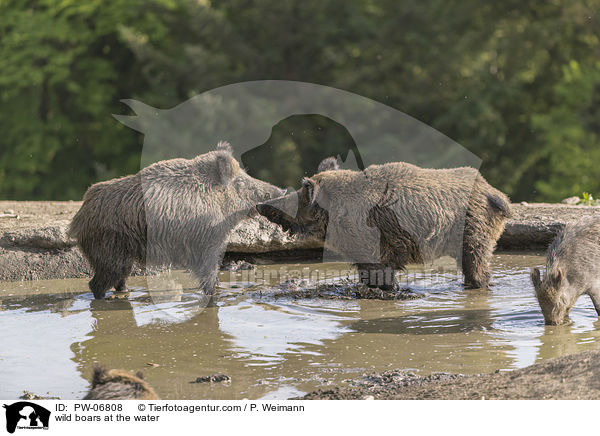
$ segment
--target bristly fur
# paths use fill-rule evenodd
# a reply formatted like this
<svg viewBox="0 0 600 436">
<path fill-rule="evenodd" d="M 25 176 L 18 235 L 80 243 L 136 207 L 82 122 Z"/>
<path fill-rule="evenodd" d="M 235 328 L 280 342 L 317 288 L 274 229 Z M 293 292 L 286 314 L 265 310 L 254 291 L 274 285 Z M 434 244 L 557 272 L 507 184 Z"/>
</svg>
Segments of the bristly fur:
<svg viewBox="0 0 600 436">
<path fill-rule="evenodd" d="M 141 170 L 136 174 L 91 185 L 84 196 L 83 204 L 71 222 L 69 235 L 75 239 L 96 273 L 89 284 L 96 298 L 103 298 L 106 291 L 112 287 L 117 291 L 125 291 L 125 281 L 131 272 L 134 262 L 141 264 L 169 264 L 190 269 L 200 282 L 200 286 L 208 293 L 214 292 L 217 280 L 217 272 L 228 234 L 239 222 L 252 214 L 257 203 L 282 195 L 283 190 L 247 175 L 232 156 L 229 144 L 221 141 L 217 150 L 189 159 L 175 159 L 158 162 Z"/>
<path fill-rule="evenodd" d="M 583 218 L 576 222 L 567 224 L 558 234 L 547 250 L 546 261 L 546 272 L 542 280 L 541 271 L 535 267 L 530 274 L 535 290 L 537 299 L 542 311 L 546 324 L 561 324 L 567 321 L 570 310 L 582 294 L 587 294 L 591 298 L 597 313 L 600 315 L 600 217 Z"/>
<path fill-rule="evenodd" d="M 83 399 L 88 400 L 124 400 L 128 399 L 149 400 L 156 400 L 160 398 L 147 382 L 143 380 L 143 375 L 140 371 L 135 375 L 123 370 L 106 370 L 103 366 L 95 365 L 93 372 L 91 389 Z"/>
<path fill-rule="evenodd" d="M 379 231 L 379 261 L 357 263 L 361 277 L 380 276 L 382 271 L 403 269 L 408 263 L 420 263 L 448 255 L 460 261 L 467 287 L 485 287 L 489 283 L 490 275 L 488 263 L 498 239 L 503 232 L 506 220 L 511 215 L 509 199 L 501 192 L 489 185 L 477 170 L 472 168 L 426 169 L 402 162 L 370 166 L 361 172 L 345 170 L 325 171 L 304 180 L 300 191 L 256 206 L 258 211 L 272 221 L 291 231 L 322 238 L 329 249 L 341 255 L 373 251 L 378 247 L 370 247 L 373 227 Z M 291 217 L 280 211 L 287 210 L 294 199 L 298 204 L 297 217 Z M 365 277 L 364 282 L 370 286 L 377 285 Z M 394 283 L 384 282 L 382 288 L 392 287 Z M 366 227 L 362 227 L 366 216 Z"/>
<path fill-rule="evenodd" d="M 229 142 L 225 141 L 219 141 L 217 145 L 217 150 L 220 150 L 225 151 L 231 154 L 232 154 L 233 151 L 231 146 Z"/>
</svg>

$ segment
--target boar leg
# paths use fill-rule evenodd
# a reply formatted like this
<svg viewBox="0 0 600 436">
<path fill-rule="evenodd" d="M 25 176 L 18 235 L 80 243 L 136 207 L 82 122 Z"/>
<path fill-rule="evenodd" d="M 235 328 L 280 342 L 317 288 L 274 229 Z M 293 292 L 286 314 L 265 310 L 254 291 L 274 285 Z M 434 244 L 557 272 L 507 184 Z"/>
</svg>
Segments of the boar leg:
<svg viewBox="0 0 600 436">
<path fill-rule="evenodd" d="M 591 298 L 596 311 L 599 316 L 600 316 L 600 288 L 592 288 L 588 293 L 588 294 Z"/>
<path fill-rule="evenodd" d="M 115 282 L 115 275 L 107 269 L 103 267 L 97 268 L 95 269 L 95 273 L 92 279 L 89 283 L 89 287 L 93 293 L 96 299 L 101 299 L 105 297 L 106 291 L 112 287 Z"/>
<path fill-rule="evenodd" d="M 372 288 L 378 288 L 387 291 L 392 290 L 395 284 L 395 272 L 393 268 L 382 264 L 375 264 L 372 263 L 368 264 L 357 264 L 360 282 Z"/>
<path fill-rule="evenodd" d="M 126 292 L 127 290 L 126 284 L 126 280 L 124 277 L 123 279 L 119 279 L 121 280 L 115 286 L 115 291 L 118 292 Z"/>
<path fill-rule="evenodd" d="M 205 249 L 205 256 L 201 258 L 197 258 L 193 260 L 193 264 L 190 268 L 200 283 L 200 286 L 206 294 L 213 295 L 215 292 L 218 281 L 218 270 L 224 253 L 221 247 L 218 248 L 213 247 Z"/>
<path fill-rule="evenodd" d="M 465 286 L 471 288 L 484 288 L 489 284 L 490 276 L 489 265 L 488 261 L 492 253 L 492 244 L 484 243 L 469 244 L 466 237 L 463 244 L 462 261 L 462 268 L 465 279 Z"/>
<path fill-rule="evenodd" d="M 96 299 L 100 299 L 104 298 L 107 290 L 113 287 L 119 292 L 126 290 L 125 285 L 126 278 L 130 275 L 133 264 L 132 259 L 122 259 L 114 255 L 108 258 L 113 262 L 108 262 L 99 255 L 90 260 L 95 272 L 94 276 L 88 284 Z"/>
<path fill-rule="evenodd" d="M 118 292 L 126 292 L 127 290 L 126 284 L 126 280 L 129 276 L 131 273 L 133 266 L 133 260 L 128 259 L 123 266 L 122 270 L 121 271 L 121 277 L 115 286 L 115 290 Z"/>
</svg>

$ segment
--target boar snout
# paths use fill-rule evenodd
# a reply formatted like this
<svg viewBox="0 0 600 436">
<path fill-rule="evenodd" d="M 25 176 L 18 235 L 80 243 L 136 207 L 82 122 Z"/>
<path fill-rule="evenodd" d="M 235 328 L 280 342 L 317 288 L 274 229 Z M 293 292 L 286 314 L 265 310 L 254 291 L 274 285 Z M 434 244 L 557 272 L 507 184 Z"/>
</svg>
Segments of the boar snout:
<svg viewBox="0 0 600 436">
<path fill-rule="evenodd" d="M 265 188 L 260 198 L 259 202 L 269 201 L 270 200 L 279 198 L 283 196 L 287 193 L 287 189 L 282 189 L 276 186 L 265 183 Z"/>
<path fill-rule="evenodd" d="M 259 214 L 265 217 L 270 221 L 281 226 L 284 231 L 289 231 L 294 234 L 302 232 L 297 224 L 292 219 L 292 218 L 283 212 L 277 207 L 265 203 L 261 203 L 256 206 L 256 208 Z"/>
<path fill-rule="evenodd" d="M 545 325 L 554 326 L 562 325 L 566 324 L 570 322 L 570 320 L 567 314 L 561 315 L 563 314 L 559 315 L 551 315 L 547 317 L 545 316 L 544 315 Z"/>
<path fill-rule="evenodd" d="M 283 196 L 287 193 L 287 189 L 282 189 L 278 187 L 274 186 L 272 186 L 270 190 L 269 188 L 268 194 L 264 200 L 262 201 L 266 201 L 279 198 Z"/>
<path fill-rule="evenodd" d="M 258 208 L 258 204 L 263 204 L 262 201 L 267 201 L 277 199 L 283 197 L 287 193 L 287 189 L 281 189 L 277 187 L 273 186 L 271 190 L 270 190 L 268 194 L 264 195 L 258 200 L 259 202 L 252 207 L 248 214 L 248 217 L 252 218 L 256 217 L 259 213 Z"/>
</svg>

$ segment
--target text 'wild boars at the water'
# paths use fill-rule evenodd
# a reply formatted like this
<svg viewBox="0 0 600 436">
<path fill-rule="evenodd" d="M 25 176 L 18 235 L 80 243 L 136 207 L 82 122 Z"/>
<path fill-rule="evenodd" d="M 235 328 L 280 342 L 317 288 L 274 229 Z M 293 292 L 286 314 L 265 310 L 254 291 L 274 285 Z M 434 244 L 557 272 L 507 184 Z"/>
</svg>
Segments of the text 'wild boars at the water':
<svg viewBox="0 0 600 436">
<path fill-rule="evenodd" d="M 224 251 L 227 236 L 239 222 L 254 212 L 256 203 L 284 195 L 284 191 L 270 184 L 248 176 L 233 157 L 229 143 L 219 143 L 217 150 L 189 159 L 174 159 L 159 162 L 140 170 L 137 174 L 95 184 L 88 189 L 84 197 L 82 206 L 73 219 L 68 233 L 76 240 L 96 273 L 88 285 L 96 298 L 103 298 L 107 290 L 113 287 L 118 291 L 124 291 L 126 278 L 130 275 L 134 262 L 154 264 L 171 264 L 189 268 L 200 282 L 200 286 L 208 293 L 213 292 L 217 282 L 218 266 Z"/>
<path fill-rule="evenodd" d="M 294 233 L 319 237 L 325 241 L 325 248 L 341 255 L 358 266 L 360 281 L 370 286 L 390 290 L 394 285 L 394 270 L 403 268 L 410 263 L 423 263 L 446 255 L 461 261 L 466 285 L 472 287 L 484 287 L 488 284 L 490 275 L 488 262 L 497 241 L 503 231 L 506 219 L 511 215 L 509 200 L 505 195 L 488 184 L 475 168 L 440 169 L 423 169 L 408 163 L 392 163 L 370 166 L 363 171 L 337 170 L 334 160 L 328 159 L 319 166 L 320 173 L 304 180 L 302 188 L 292 194 L 257 205 L 258 211 L 269 219 Z"/>
<path fill-rule="evenodd" d="M 94 366 L 91 389 L 83 399 L 86 400 L 126 400 L 130 399 L 143 400 L 159 400 L 158 396 L 151 386 L 143 379 L 143 375 L 140 371 L 134 375 L 126 371 L 113 369 L 107 370 L 100 366 Z"/>
<path fill-rule="evenodd" d="M 559 233 L 548 249 L 547 253 L 546 274 L 542 280 L 539 268 L 533 268 L 531 275 L 537 298 L 541 308 L 546 324 L 557 325 L 566 322 L 570 311 L 580 295 L 588 294 L 591 298 L 597 313 L 600 315 L 600 217 L 592 217 L 568 225 Z"/>
</svg>

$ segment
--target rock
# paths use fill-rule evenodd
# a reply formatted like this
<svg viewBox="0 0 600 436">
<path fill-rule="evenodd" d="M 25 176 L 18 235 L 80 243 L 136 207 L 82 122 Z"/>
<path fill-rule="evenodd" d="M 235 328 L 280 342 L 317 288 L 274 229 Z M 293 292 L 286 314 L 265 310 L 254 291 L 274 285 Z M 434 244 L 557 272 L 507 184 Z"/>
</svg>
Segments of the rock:
<svg viewBox="0 0 600 436">
<path fill-rule="evenodd" d="M 57 225 L 39 228 L 29 228 L 17 231 L 11 231 L 5 232 L 0 239 L 0 246 L 9 247 L 19 247 L 37 249 L 35 248 L 48 249 L 65 249 L 75 246 L 75 241 L 67 236 L 68 223 L 67 222 Z"/>
<path fill-rule="evenodd" d="M 259 291 L 249 294 L 255 298 L 264 300 L 267 299 L 290 298 L 297 299 L 312 299 L 316 298 L 338 300 L 361 299 L 398 300 L 409 300 L 422 298 L 427 294 L 413 292 L 409 290 L 396 287 L 392 290 L 382 290 L 378 288 L 371 288 L 364 284 L 347 279 L 341 279 L 334 282 L 311 282 L 307 279 L 289 278 L 274 287 L 262 289 Z"/>
<path fill-rule="evenodd" d="M 221 266 L 220 270 L 224 271 L 228 271 L 235 272 L 245 270 L 252 270 L 257 267 L 251 263 L 241 260 L 236 261 L 232 261 L 224 262 Z"/>
<path fill-rule="evenodd" d="M 260 215 L 255 218 L 243 221 L 233 230 L 228 239 L 227 251 L 233 253 L 258 253 L 320 248 L 324 245 L 322 242 L 315 239 L 293 236 L 284 231 L 280 227 Z"/>
<path fill-rule="evenodd" d="M 572 205 L 576 205 L 579 203 L 580 199 L 578 196 L 574 196 L 570 197 L 563 199 L 561 203 L 563 204 Z"/>
<path fill-rule="evenodd" d="M 212 383 L 227 382 L 225 383 L 231 382 L 231 378 L 228 376 L 224 374 L 214 374 L 214 375 L 199 377 L 193 382 L 190 383 Z"/>
<path fill-rule="evenodd" d="M 597 207 L 589 206 L 538 203 L 526 205 L 512 204 L 513 216 L 507 223 L 505 230 L 498 242 L 498 249 L 525 250 L 545 250 L 566 223 L 576 221 L 585 217 L 600 216 L 600 211 Z"/>
<path fill-rule="evenodd" d="M 30 400 L 58 400 L 62 399 L 60 397 L 52 396 L 44 396 L 35 394 L 24 389 L 23 393 L 24 394 L 19 397 L 19 399 Z"/>
<path fill-rule="evenodd" d="M 296 292 L 300 291 L 309 286 L 310 282 L 306 279 L 288 278 L 278 285 L 278 289 L 283 292 Z"/>
</svg>

